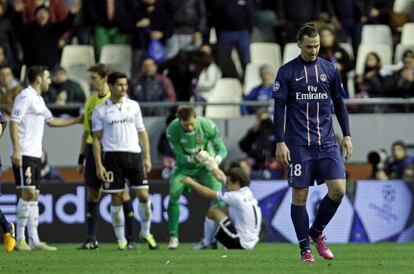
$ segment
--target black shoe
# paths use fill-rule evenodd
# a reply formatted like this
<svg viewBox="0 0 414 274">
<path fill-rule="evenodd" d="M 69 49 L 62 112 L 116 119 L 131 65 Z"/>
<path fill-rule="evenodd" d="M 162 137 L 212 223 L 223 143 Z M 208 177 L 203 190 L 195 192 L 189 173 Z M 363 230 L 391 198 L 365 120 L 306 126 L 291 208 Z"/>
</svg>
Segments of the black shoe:
<svg viewBox="0 0 414 274">
<path fill-rule="evenodd" d="M 126 249 L 131 250 L 137 249 L 136 248 L 137 246 L 135 242 L 134 241 L 130 241 L 128 240 L 127 244 Z"/>
<path fill-rule="evenodd" d="M 79 249 L 86 250 L 93 250 L 98 249 L 98 242 L 95 240 L 91 240 L 89 239 L 85 241 Z"/>
</svg>

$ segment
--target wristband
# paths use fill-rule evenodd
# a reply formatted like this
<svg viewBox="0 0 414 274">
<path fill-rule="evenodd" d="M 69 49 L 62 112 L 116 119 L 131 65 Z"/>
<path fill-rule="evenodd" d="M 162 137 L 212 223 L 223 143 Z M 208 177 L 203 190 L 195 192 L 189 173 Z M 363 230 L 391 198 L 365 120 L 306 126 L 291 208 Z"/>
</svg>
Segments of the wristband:
<svg viewBox="0 0 414 274">
<path fill-rule="evenodd" d="M 85 154 L 79 154 L 78 159 L 78 163 L 79 165 L 83 165 L 84 163 L 85 158 Z"/>
</svg>

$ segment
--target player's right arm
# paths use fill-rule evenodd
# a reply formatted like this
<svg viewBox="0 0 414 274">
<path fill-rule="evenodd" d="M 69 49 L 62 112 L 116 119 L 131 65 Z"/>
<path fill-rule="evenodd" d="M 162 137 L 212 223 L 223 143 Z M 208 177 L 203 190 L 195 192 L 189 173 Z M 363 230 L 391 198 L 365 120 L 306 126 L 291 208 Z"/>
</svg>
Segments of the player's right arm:
<svg viewBox="0 0 414 274">
<path fill-rule="evenodd" d="M 287 146 L 285 142 L 284 136 L 285 108 L 287 103 L 288 93 L 288 78 L 286 75 L 285 71 L 282 67 L 278 72 L 275 82 L 273 86 L 273 93 L 272 97 L 274 98 L 274 121 L 276 144 L 276 150 L 275 154 L 277 161 L 281 163 L 285 166 L 288 166 L 290 161 L 291 161 L 289 148 Z"/>
<path fill-rule="evenodd" d="M 188 155 L 185 153 L 183 148 L 179 141 L 180 139 L 180 135 L 175 129 L 177 124 L 173 124 L 173 121 L 167 128 L 166 132 L 167 138 L 169 142 L 175 156 L 177 166 L 183 166 L 196 163 L 194 156 L 190 155 Z"/>
<path fill-rule="evenodd" d="M 82 138 L 81 137 L 80 151 L 79 153 L 77 171 L 81 174 L 83 174 L 84 170 L 84 165 L 86 146 L 86 141 L 87 137 L 89 134 L 89 132 L 83 131 Z"/>
</svg>

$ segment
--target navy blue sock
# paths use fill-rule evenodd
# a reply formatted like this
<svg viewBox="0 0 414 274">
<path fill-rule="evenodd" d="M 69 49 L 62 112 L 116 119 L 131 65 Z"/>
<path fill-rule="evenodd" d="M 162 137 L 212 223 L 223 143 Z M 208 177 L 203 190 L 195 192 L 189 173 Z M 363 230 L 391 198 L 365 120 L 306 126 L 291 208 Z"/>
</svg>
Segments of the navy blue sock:
<svg viewBox="0 0 414 274">
<path fill-rule="evenodd" d="M 87 205 L 87 211 L 86 215 L 87 223 L 87 227 L 88 239 L 92 241 L 96 241 L 96 232 L 97 212 L 97 207 L 98 203 L 94 202 L 89 202 L 88 200 Z"/>
<path fill-rule="evenodd" d="M 134 221 L 134 213 L 132 204 L 131 200 L 129 200 L 123 203 L 123 209 L 125 217 L 125 235 L 127 240 L 129 241 L 133 241 Z"/>
<path fill-rule="evenodd" d="M 302 251 L 310 248 L 309 239 L 309 219 L 308 214 L 306 208 L 306 206 L 297 206 L 292 204 L 291 207 L 291 217 L 299 243 L 300 248 Z"/>
<path fill-rule="evenodd" d="M 2 228 L 4 233 L 9 232 L 13 229 L 12 228 L 10 222 L 8 222 L 5 216 L 1 210 L 0 208 L 0 225 Z"/>
<path fill-rule="evenodd" d="M 340 204 L 338 202 L 331 200 L 327 194 L 321 202 L 319 208 L 318 213 L 312 226 L 310 230 L 310 236 L 314 238 L 319 236 L 320 235 L 321 235 L 323 230 L 333 217 L 335 214 Z"/>
</svg>

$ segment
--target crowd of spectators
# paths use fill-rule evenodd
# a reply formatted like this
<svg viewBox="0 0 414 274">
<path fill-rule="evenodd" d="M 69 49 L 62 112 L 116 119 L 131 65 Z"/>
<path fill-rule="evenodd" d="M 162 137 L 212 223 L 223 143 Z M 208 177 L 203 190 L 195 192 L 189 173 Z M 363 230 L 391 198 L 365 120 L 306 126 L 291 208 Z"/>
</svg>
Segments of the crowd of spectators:
<svg viewBox="0 0 414 274">
<path fill-rule="evenodd" d="M 362 73 L 355 72 L 359 47 L 362 42 L 362 31 L 364 26 L 370 24 L 383 24 L 391 27 L 393 50 L 400 41 L 401 27 L 414 19 L 410 17 L 414 11 L 404 13 L 393 11 L 395 0 L 165 0 L 0 0 L 0 102 L 5 118 L 9 116 L 14 98 L 23 88 L 25 81 L 24 68 L 33 65 L 44 65 L 50 68 L 52 79 L 50 90 L 42 95 L 46 103 L 54 106 L 83 105 L 91 90 L 72 75 L 69 68 L 60 63 L 62 51 L 66 45 L 79 44 L 93 47 L 95 62 L 99 62 L 105 46 L 113 44 L 130 45 L 132 54 L 130 72 L 129 97 L 140 102 L 208 101 L 221 78 L 234 78 L 244 83 L 248 66 L 252 61 L 251 42 L 266 42 L 277 43 L 283 51 L 285 45 L 296 42 L 296 31 L 302 24 L 312 21 L 320 27 L 320 49 L 319 56 L 335 64 L 341 75 L 346 92 L 351 89 L 356 92 L 344 94 L 344 98 L 354 96 L 361 98 L 384 97 L 408 98 L 414 96 L 414 46 L 403 51 L 402 59 L 391 65 L 385 63 L 376 50 L 366 53 Z M 257 122 L 240 141 L 239 145 L 252 169 L 252 174 L 258 178 L 279 177 L 281 169 L 268 152 L 274 150 L 273 124 L 269 116 L 273 111 L 273 105 L 267 107 L 242 105 L 240 109 L 241 115 L 256 115 Z M 242 100 L 246 102 L 255 101 L 271 102 L 272 84 L 279 64 L 257 64 L 257 85 L 245 90 Z M 159 140 L 158 150 L 163 157 L 166 173 L 172 168 L 174 161 L 165 136 Z M 169 122 L 174 116 L 168 107 L 143 107 L 143 116 L 165 116 Z M 57 108 L 53 114 L 77 114 L 78 109 L 67 111 Z M 393 149 L 393 159 L 399 163 L 398 153 L 396 145 Z M 395 165 L 390 164 L 387 170 L 396 170 L 401 173 Z M 384 173 L 387 177 L 394 178 L 394 175 Z"/>
</svg>

